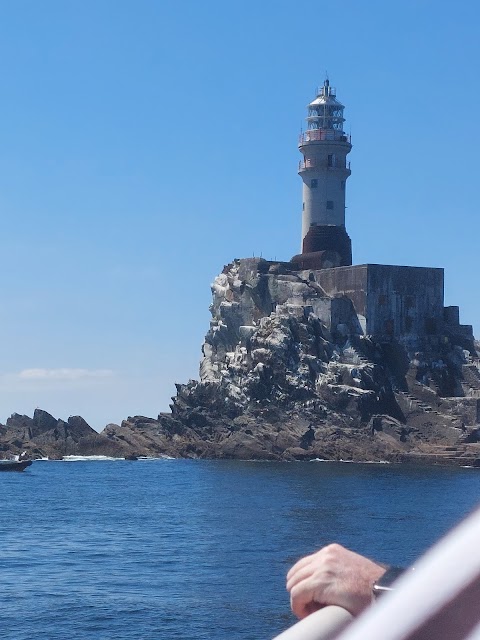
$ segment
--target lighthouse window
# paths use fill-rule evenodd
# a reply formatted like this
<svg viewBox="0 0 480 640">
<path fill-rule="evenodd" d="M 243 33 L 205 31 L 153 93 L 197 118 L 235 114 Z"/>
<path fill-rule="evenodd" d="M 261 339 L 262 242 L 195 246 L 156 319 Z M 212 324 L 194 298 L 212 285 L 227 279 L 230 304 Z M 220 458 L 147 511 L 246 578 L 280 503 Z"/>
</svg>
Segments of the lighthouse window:
<svg viewBox="0 0 480 640">
<path fill-rule="evenodd" d="M 326 204 L 326 209 L 329 210 L 333 210 L 334 208 L 334 202 L 332 201 L 327 201 Z"/>
<path fill-rule="evenodd" d="M 316 179 L 312 179 L 311 182 L 311 188 L 317 188 L 318 186 L 318 180 Z"/>
<path fill-rule="evenodd" d="M 328 167 L 332 167 L 336 166 L 336 161 L 335 154 L 329 154 L 327 158 L 327 163 Z"/>
<path fill-rule="evenodd" d="M 341 189 L 344 190 L 345 190 L 345 181 L 341 181 Z"/>
<path fill-rule="evenodd" d="M 302 206 L 302 210 L 305 210 L 305 204 L 303 201 Z"/>
</svg>

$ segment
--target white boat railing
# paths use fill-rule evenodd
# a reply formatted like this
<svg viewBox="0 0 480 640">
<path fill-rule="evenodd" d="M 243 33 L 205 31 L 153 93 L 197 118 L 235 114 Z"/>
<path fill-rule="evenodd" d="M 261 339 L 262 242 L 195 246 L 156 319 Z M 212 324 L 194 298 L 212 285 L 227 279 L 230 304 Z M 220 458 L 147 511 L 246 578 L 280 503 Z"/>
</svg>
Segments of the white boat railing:
<svg viewBox="0 0 480 640">
<path fill-rule="evenodd" d="M 353 618 L 351 614 L 341 607 L 335 606 L 328 606 L 310 615 L 297 623 L 273 639 L 276 640 L 328 640 L 333 637 L 349 623 Z"/>
</svg>

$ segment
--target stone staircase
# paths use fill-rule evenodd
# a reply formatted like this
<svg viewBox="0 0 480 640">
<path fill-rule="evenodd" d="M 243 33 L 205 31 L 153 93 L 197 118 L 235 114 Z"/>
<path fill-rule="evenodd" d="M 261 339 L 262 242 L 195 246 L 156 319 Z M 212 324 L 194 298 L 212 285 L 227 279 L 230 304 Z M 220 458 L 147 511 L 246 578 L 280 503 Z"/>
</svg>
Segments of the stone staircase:
<svg viewBox="0 0 480 640">
<path fill-rule="evenodd" d="M 397 387 L 393 389 L 398 404 L 401 410 L 405 413 L 411 413 L 415 412 L 423 414 L 429 414 L 434 421 L 437 416 L 442 423 L 448 422 L 447 426 L 455 430 L 456 437 L 460 439 L 463 435 L 462 422 L 460 417 L 440 411 L 439 412 L 437 396 L 430 388 L 416 382 L 411 386 L 414 387 L 406 391 L 402 390 Z M 429 393 L 433 394 L 431 400 L 427 403 L 425 396 Z M 418 394 L 424 397 L 419 399 L 418 395 L 414 395 L 413 390 Z"/>
<path fill-rule="evenodd" d="M 407 459 L 413 461 L 425 462 L 437 464 L 448 465 L 476 467 L 480 467 L 480 443 L 471 443 L 469 444 L 459 444 L 450 446 L 440 445 L 434 445 L 430 446 L 428 451 L 414 452 L 408 454 Z"/>
<path fill-rule="evenodd" d="M 359 340 L 350 339 L 347 344 L 347 346 L 343 349 L 342 358 L 345 363 L 361 366 L 372 366 L 376 363 L 370 358 L 369 358 L 361 341 Z"/>
<path fill-rule="evenodd" d="M 366 358 L 354 345 L 350 345 L 344 349 L 342 355 L 342 359 L 344 363 L 362 366 L 374 364 Z"/>
<path fill-rule="evenodd" d="M 408 391 L 397 390 L 396 393 L 404 398 L 409 406 L 410 410 L 419 410 L 426 413 L 439 413 L 433 410 L 431 406 L 423 402 L 413 395 Z"/>
</svg>

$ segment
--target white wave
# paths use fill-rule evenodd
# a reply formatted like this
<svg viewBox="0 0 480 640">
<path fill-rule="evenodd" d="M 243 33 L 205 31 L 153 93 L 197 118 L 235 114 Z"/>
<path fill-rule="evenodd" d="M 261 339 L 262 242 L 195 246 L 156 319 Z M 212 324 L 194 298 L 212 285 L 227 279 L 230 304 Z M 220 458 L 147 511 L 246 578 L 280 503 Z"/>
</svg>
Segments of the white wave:
<svg viewBox="0 0 480 640">
<path fill-rule="evenodd" d="M 341 459 L 339 460 L 327 459 L 315 458 L 310 460 L 310 462 L 327 462 L 331 463 L 335 462 L 351 464 L 393 464 L 389 461 L 382 460 L 378 461 L 363 461 L 345 460 Z"/>
<path fill-rule="evenodd" d="M 63 457 L 63 461 L 71 462 L 84 461 L 110 461 L 125 460 L 125 458 L 119 457 L 112 457 L 101 455 L 79 456 L 81 455 L 68 455 Z"/>
<path fill-rule="evenodd" d="M 175 460 L 176 458 L 169 456 L 165 454 L 162 454 L 158 456 L 138 456 L 137 460 L 145 461 L 166 460 Z"/>
</svg>

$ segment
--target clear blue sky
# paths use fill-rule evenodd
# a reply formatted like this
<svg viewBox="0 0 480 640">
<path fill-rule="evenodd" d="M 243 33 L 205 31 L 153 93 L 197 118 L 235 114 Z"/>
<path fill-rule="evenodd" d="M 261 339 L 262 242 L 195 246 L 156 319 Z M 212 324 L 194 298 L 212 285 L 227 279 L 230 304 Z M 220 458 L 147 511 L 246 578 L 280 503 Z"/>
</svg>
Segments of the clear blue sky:
<svg viewBox="0 0 480 640">
<path fill-rule="evenodd" d="M 347 184 L 347 227 L 353 243 L 354 262 L 445 267 L 446 304 L 460 304 L 462 322 L 480 326 L 480 298 L 478 292 L 478 165 L 480 94 L 478 78 L 480 9 L 475 1 L 346 1 L 342 3 L 265 0 L 234 2 L 227 0 L 0 0 L 0 202 L 1 213 L 0 352 L 0 422 L 14 411 L 31 414 L 37 405 L 59 417 L 81 413 L 95 429 L 133 414 L 154 415 L 167 408 L 176 383 L 197 376 L 201 344 L 209 322 L 210 282 L 232 258 L 260 255 L 286 260 L 300 250 L 301 182 L 297 174 L 297 137 L 310 100 L 327 72 L 340 100 L 346 105 L 347 130 L 353 132 L 352 175 Z"/>
</svg>

